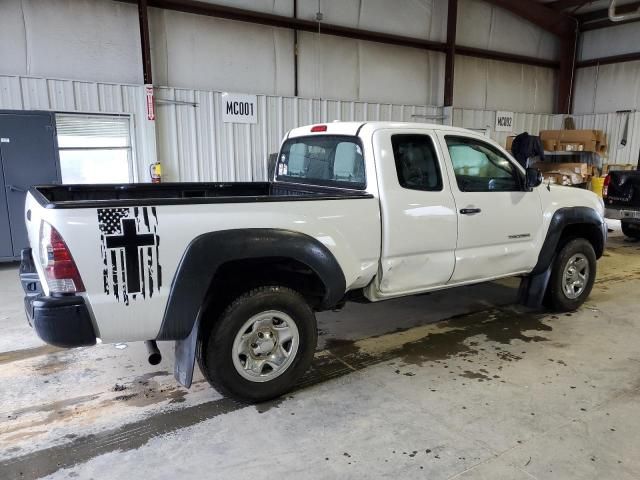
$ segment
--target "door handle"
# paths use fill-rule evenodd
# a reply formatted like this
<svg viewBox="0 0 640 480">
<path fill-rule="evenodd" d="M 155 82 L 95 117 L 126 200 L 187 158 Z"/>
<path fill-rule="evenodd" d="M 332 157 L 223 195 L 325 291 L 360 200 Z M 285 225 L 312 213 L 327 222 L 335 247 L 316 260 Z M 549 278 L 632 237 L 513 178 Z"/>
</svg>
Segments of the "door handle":
<svg viewBox="0 0 640 480">
<path fill-rule="evenodd" d="M 460 209 L 460 213 L 466 215 L 472 214 L 476 214 L 481 212 L 481 209 L 479 208 L 462 208 L 464 209 Z"/>
<path fill-rule="evenodd" d="M 13 192 L 17 192 L 26 193 L 26 190 L 20 188 L 13 185 L 6 185 L 6 187 L 9 191 Z"/>
</svg>

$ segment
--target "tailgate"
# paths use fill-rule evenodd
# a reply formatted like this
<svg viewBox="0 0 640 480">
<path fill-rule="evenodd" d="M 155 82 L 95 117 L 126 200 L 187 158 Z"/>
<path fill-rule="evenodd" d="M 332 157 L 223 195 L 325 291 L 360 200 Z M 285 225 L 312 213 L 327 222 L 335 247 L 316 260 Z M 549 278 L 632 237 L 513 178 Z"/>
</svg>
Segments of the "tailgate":
<svg viewBox="0 0 640 480">
<path fill-rule="evenodd" d="M 44 208 L 36 201 L 30 192 L 26 194 L 25 209 L 25 223 L 27 231 L 30 249 L 29 256 L 31 260 L 30 265 L 33 274 L 41 273 L 40 250 L 39 252 L 40 229 L 42 218 Z M 23 263 L 25 259 L 23 253 Z"/>
<path fill-rule="evenodd" d="M 607 194 L 605 200 L 606 207 L 628 207 L 640 209 L 640 171 L 613 171 L 609 173 L 610 179 Z"/>
</svg>

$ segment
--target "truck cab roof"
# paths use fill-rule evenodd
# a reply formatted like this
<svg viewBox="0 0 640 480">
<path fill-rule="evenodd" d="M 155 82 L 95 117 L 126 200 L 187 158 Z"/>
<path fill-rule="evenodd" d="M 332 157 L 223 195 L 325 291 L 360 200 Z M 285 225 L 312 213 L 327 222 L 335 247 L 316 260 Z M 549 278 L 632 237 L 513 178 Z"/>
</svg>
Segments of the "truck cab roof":
<svg viewBox="0 0 640 480">
<path fill-rule="evenodd" d="M 476 134 L 476 132 L 461 128 L 438 124 L 410 122 L 392 122 L 386 121 L 358 122 L 348 121 L 350 122 L 334 121 L 333 122 L 321 123 L 308 125 L 292 129 L 286 138 L 292 138 L 311 135 L 357 135 L 365 126 L 373 131 L 384 128 L 413 129 L 419 129 L 438 130 L 466 134 L 464 135 Z"/>
</svg>

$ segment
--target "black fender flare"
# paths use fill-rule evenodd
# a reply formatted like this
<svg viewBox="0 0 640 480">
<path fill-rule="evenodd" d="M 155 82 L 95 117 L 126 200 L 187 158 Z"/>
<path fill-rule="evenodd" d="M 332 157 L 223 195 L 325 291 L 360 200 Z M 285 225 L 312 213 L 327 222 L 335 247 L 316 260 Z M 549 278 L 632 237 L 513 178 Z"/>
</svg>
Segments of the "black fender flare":
<svg viewBox="0 0 640 480">
<path fill-rule="evenodd" d="M 306 265 L 318 275 L 325 287 L 325 294 L 319 306 L 326 309 L 336 305 L 344 296 L 346 289 L 346 281 L 341 267 L 329 249 L 318 240 L 308 235 L 290 230 L 253 228 L 227 230 L 205 233 L 193 239 L 186 249 L 174 276 L 157 340 L 182 340 L 187 338 L 191 333 L 212 281 L 220 266 L 230 261 L 257 258 L 277 257 L 293 259 Z"/>
<path fill-rule="evenodd" d="M 592 226 L 597 228 L 601 235 L 598 242 L 594 247 L 597 259 L 601 257 L 603 252 L 607 234 L 606 222 L 602 216 L 592 208 L 581 206 L 575 207 L 567 207 L 561 208 L 555 211 L 550 222 L 546 237 L 539 254 L 538 261 L 531 273 L 533 275 L 542 273 L 551 265 L 554 257 L 561 237 L 564 230 L 567 226 L 579 224 Z"/>
<path fill-rule="evenodd" d="M 551 274 L 551 269 L 563 231 L 567 226 L 581 224 L 597 228 L 601 235 L 597 236 L 594 248 L 597 259 L 602 256 L 607 236 L 607 226 L 603 217 L 592 208 L 579 206 L 561 208 L 555 211 L 550 222 L 546 237 L 539 254 L 537 264 L 529 275 L 522 279 L 519 290 L 519 302 L 529 307 L 536 308 L 541 306 Z"/>
</svg>

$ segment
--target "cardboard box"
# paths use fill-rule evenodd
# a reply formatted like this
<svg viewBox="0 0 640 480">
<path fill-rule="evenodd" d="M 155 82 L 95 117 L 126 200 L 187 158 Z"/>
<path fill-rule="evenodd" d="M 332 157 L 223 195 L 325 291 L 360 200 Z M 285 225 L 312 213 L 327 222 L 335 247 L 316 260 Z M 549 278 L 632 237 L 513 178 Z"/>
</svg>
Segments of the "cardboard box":
<svg viewBox="0 0 640 480">
<path fill-rule="evenodd" d="M 555 150 L 566 151 L 583 151 L 596 152 L 602 155 L 606 152 L 606 138 L 604 133 L 599 130 L 544 130 L 540 132 L 540 137 L 544 144 L 545 141 L 556 141 Z"/>
<path fill-rule="evenodd" d="M 543 174 L 543 181 L 549 181 L 553 184 L 564 185 L 575 185 L 582 184 L 587 182 L 587 178 L 586 178 L 579 174 L 575 174 L 559 172 L 547 172 Z"/>
<path fill-rule="evenodd" d="M 555 139 L 544 139 L 546 140 L 542 140 L 543 148 L 546 151 L 555 151 L 556 149 L 557 143 Z"/>
<path fill-rule="evenodd" d="M 516 136 L 508 136 L 506 140 L 506 144 L 505 148 L 510 152 L 512 148 L 512 144 L 515 137 Z"/>
<path fill-rule="evenodd" d="M 536 162 L 533 166 L 543 172 L 560 172 L 566 174 L 578 174 L 584 176 L 590 176 L 592 173 L 592 167 L 585 163 L 570 163 L 568 162 L 564 163 Z"/>
</svg>

